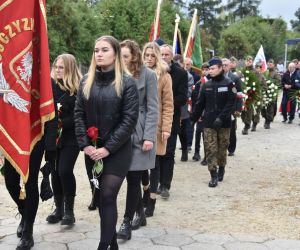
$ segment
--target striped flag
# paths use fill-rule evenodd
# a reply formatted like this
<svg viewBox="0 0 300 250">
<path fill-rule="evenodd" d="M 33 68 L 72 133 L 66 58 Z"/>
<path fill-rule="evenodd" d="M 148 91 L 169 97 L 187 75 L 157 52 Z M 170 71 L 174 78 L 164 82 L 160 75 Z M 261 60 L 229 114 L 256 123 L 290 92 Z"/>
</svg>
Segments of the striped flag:
<svg viewBox="0 0 300 250">
<path fill-rule="evenodd" d="M 197 10 L 195 9 L 189 33 L 185 50 L 184 57 L 188 57 L 192 59 L 193 63 L 193 65 L 196 69 L 200 69 L 203 62 L 202 52 L 201 47 L 201 36 L 199 27 L 198 22 L 197 14 Z"/>
</svg>

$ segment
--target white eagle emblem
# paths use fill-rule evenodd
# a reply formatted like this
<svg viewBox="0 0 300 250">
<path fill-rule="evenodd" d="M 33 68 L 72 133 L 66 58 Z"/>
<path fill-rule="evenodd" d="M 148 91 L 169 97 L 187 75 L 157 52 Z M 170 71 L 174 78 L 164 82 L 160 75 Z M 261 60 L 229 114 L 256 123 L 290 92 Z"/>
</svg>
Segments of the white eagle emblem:
<svg viewBox="0 0 300 250">
<path fill-rule="evenodd" d="M 14 107 L 22 112 L 26 112 L 27 113 L 29 112 L 26 106 L 30 103 L 29 102 L 21 98 L 14 90 L 10 89 L 10 87 L 5 78 L 3 74 L 2 63 L 0 63 L 0 96 L 3 96 L 3 99 L 5 103 L 9 103 L 10 104 Z"/>
</svg>

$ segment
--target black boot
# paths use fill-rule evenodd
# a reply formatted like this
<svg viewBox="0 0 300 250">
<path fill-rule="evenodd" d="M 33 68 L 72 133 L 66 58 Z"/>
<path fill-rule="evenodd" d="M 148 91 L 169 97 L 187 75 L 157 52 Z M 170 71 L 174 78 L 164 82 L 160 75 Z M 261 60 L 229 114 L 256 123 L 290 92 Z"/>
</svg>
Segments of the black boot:
<svg viewBox="0 0 300 250">
<path fill-rule="evenodd" d="M 146 226 L 147 223 L 145 213 L 143 208 L 141 208 L 139 212 L 138 210 L 136 213 L 136 215 L 132 222 L 132 230 L 136 230 L 140 228 L 140 226 Z"/>
<path fill-rule="evenodd" d="M 249 125 L 245 125 L 242 131 L 243 136 L 244 135 L 247 135 L 248 133 L 248 131 L 250 127 Z"/>
<path fill-rule="evenodd" d="M 17 246 L 16 250 L 29 250 L 34 246 L 33 233 L 33 223 L 29 223 L 25 221 L 24 223 L 24 227 L 22 236 Z"/>
<path fill-rule="evenodd" d="M 74 201 L 75 197 L 73 196 L 66 196 L 64 199 L 64 215 L 62 219 L 61 224 L 62 225 L 72 226 L 75 222 L 74 211 Z"/>
<path fill-rule="evenodd" d="M 21 216 L 21 220 L 19 224 L 17 229 L 17 233 L 16 233 L 18 238 L 21 238 L 22 236 L 24 225 L 25 220 L 24 218 L 23 209 L 19 209 L 19 212 Z"/>
<path fill-rule="evenodd" d="M 110 245 L 110 250 L 119 250 L 118 244 L 117 241 L 117 233 L 115 232 Z"/>
<path fill-rule="evenodd" d="M 208 185 L 210 187 L 216 187 L 218 184 L 218 175 L 216 170 L 212 170 L 211 172 L 210 170 L 211 179 Z"/>
<path fill-rule="evenodd" d="M 193 157 L 191 158 L 195 161 L 199 161 L 201 158 L 199 152 L 195 152 Z"/>
<path fill-rule="evenodd" d="M 146 208 L 145 211 L 146 218 L 147 217 L 152 217 L 154 212 L 155 208 L 156 199 L 152 199 L 150 198 Z"/>
<path fill-rule="evenodd" d="M 117 233 L 117 237 L 118 239 L 129 240 L 131 239 L 132 229 L 132 224 L 131 220 L 127 217 L 125 217 L 122 224 L 121 225 L 119 231 Z"/>
<path fill-rule="evenodd" d="M 98 246 L 97 250 L 107 250 L 109 246 L 109 244 L 104 242 L 100 242 Z"/>
<path fill-rule="evenodd" d="M 255 132 L 256 130 L 257 123 L 253 123 L 252 125 L 251 132 Z"/>
<path fill-rule="evenodd" d="M 224 177 L 225 171 L 225 167 L 223 166 L 219 166 L 218 175 L 218 181 L 221 182 L 222 182 Z"/>
<path fill-rule="evenodd" d="M 88 206 L 88 210 L 93 211 L 91 210 L 96 210 L 97 208 L 97 204 L 96 199 L 97 201 L 96 196 L 96 191 L 94 187 L 92 189 L 92 197 L 90 205 Z"/>
<path fill-rule="evenodd" d="M 270 129 L 270 121 L 266 120 L 264 126 L 265 129 Z"/>
<path fill-rule="evenodd" d="M 182 152 L 181 161 L 185 162 L 188 161 L 188 151 L 186 150 L 182 150 Z"/>
<path fill-rule="evenodd" d="M 45 220 L 51 224 L 57 223 L 62 220 L 63 214 L 63 196 L 61 195 L 56 195 L 58 196 L 54 196 L 54 200 L 56 208 L 55 209 Z"/>
<path fill-rule="evenodd" d="M 150 194 L 149 187 L 148 189 L 144 190 L 146 189 L 143 190 L 143 195 L 142 199 L 143 207 L 146 207 L 150 198 Z"/>
</svg>

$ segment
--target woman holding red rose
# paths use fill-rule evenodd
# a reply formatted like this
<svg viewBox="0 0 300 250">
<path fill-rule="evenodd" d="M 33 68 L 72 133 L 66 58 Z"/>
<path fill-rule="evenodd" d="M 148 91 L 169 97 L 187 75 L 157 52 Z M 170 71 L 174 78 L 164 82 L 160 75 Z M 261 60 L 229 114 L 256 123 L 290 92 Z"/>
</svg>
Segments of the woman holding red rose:
<svg viewBox="0 0 300 250">
<path fill-rule="evenodd" d="M 61 224 L 70 226 L 75 223 L 74 210 L 74 201 L 76 193 L 76 181 L 73 171 L 79 152 L 79 150 L 75 135 L 74 111 L 77 91 L 82 76 L 77 66 L 76 60 L 74 56 L 70 54 L 61 54 L 54 60 L 51 76 L 55 82 L 54 86 L 57 98 L 56 102 L 58 111 L 58 119 L 59 123 L 57 145 L 57 150 L 56 167 L 53 169 L 51 174 L 55 205 L 55 210 L 45 219 L 50 223 L 57 223 L 61 220 Z"/>
<path fill-rule="evenodd" d="M 106 250 L 110 246 L 111 250 L 118 249 L 116 233 L 117 213 L 117 206 L 116 202 L 118 193 L 130 166 L 132 155 L 131 136 L 137 122 L 139 106 L 138 101 L 138 92 L 134 79 L 127 74 L 127 71 L 121 59 L 119 42 L 113 36 L 102 36 L 96 40 L 93 54 L 88 74 L 82 81 L 78 94 L 75 109 L 75 115 L 76 135 L 79 146 L 87 156 L 86 164 L 93 166 L 95 162 L 102 159 L 103 163 L 103 171 L 101 175 L 98 179 L 100 188 L 96 194 L 99 194 L 99 212 L 101 220 L 101 237 L 98 250 Z M 96 127 L 99 131 L 96 147 L 94 145 L 87 132 L 89 127 Z"/>
</svg>

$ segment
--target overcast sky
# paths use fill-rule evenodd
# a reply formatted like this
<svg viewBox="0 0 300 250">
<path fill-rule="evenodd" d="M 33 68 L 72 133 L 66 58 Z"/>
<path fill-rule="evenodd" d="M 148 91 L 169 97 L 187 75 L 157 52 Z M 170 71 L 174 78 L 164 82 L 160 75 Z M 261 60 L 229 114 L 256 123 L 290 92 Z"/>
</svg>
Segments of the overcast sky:
<svg viewBox="0 0 300 250">
<path fill-rule="evenodd" d="M 296 18 L 294 14 L 299 7 L 300 9 L 300 0 L 262 0 L 262 1 L 259 7 L 261 15 L 265 17 L 267 17 L 276 18 L 281 16 L 288 24 L 288 27 L 291 28 L 290 21 L 291 20 L 295 20 Z"/>
</svg>

